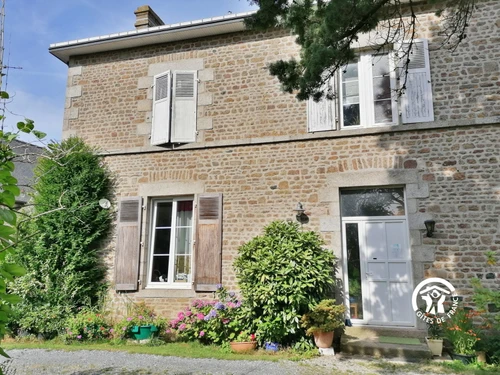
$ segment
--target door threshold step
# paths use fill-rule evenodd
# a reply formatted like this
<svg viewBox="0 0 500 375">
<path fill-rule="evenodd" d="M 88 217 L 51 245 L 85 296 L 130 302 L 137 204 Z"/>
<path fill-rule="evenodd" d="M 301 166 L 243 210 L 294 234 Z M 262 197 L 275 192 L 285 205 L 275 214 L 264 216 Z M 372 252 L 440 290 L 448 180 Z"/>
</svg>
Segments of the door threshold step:
<svg viewBox="0 0 500 375">
<path fill-rule="evenodd" d="M 376 357 L 392 358 L 419 359 L 432 359 L 432 354 L 425 343 L 421 343 L 418 345 L 398 344 L 382 343 L 376 338 L 359 338 L 343 335 L 341 343 L 341 351 L 347 354 L 366 355 Z"/>
<path fill-rule="evenodd" d="M 420 330 L 415 328 L 407 327 L 385 327 L 363 326 L 353 326 L 351 327 L 346 327 L 345 331 L 345 335 L 353 338 L 368 339 L 373 339 L 377 338 L 381 336 L 398 337 L 411 338 L 418 338 L 423 342 L 425 337 L 427 334 L 426 330 Z"/>
</svg>

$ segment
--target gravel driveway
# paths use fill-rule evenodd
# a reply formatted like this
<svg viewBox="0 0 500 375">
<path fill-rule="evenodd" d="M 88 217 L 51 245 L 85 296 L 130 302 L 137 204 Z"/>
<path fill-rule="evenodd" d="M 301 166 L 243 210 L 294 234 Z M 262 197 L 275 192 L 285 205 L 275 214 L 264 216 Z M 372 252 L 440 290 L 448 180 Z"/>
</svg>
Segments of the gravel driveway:
<svg viewBox="0 0 500 375">
<path fill-rule="evenodd" d="M 266 361 L 242 361 L 207 359 L 197 359 L 126 353 L 122 352 L 92 351 L 53 351 L 38 349 L 24 349 L 22 350 L 8 350 L 11 359 L 0 360 L 5 375 L 26 375 L 30 374 L 43 375 L 113 375 L 117 374 L 136 375 L 175 374 L 179 375 L 214 374 L 289 375 L 300 374 L 309 375 L 336 374 L 399 374 L 418 375 L 423 373 L 430 375 L 440 373 L 415 365 L 406 365 L 402 368 L 396 363 L 365 358 L 356 358 L 337 355 L 333 357 L 321 357 L 310 360 L 297 362 L 289 361 L 274 362 Z"/>
</svg>

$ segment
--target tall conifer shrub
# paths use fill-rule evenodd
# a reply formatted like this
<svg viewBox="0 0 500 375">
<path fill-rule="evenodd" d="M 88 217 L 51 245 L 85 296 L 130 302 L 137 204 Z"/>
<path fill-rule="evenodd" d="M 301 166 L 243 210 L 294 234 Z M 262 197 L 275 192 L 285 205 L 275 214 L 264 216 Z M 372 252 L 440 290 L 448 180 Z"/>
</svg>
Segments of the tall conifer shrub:
<svg viewBox="0 0 500 375">
<path fill-rule="evenodd" d="M 31 333 L 52 336 L 61 331 L 68 316 L 77 312 L 82 306 L 94 306 L 98 301 L 100 296 L 107 288 L 104 279 L 105 273 L 100 252 L 102 243 L 110 228 L 112 217 L 111 211 L 99 207 L 99 200 L 110 196 L 112 184 L 109 172 L 103 164 L 102 159 L 95 151 L 78 138 L 71 138 L 59 144 L 52 144 L 39 161 L 35 171 L 36 181 L 34 186 L 32 219 L 21 225 L 19 246 L 17 254 L 18 260 L 27 269 L 27 274 L 17 280 L 10 288 L 24 298 L 16 307 L 15 316 L 11 323 L 12 328 L 20 328 Z"/>
</svg>

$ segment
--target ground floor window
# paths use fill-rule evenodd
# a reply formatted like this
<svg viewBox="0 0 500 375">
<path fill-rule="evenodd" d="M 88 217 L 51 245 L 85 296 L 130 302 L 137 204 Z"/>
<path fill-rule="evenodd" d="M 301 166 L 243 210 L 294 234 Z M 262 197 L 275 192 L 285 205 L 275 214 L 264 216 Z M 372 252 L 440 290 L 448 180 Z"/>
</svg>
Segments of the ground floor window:
<svg viewBox="0 0 500 375">
<path fill-rule="evenodd" d="M 192 278 L 192 273 L 193 215 L 193 198 L 176 198 L 174 199 L 153 199 L 152 204 L 151 232 L 150 235 L 149 277 L 148 278 L 150 286 L 187 286 L 191 284 Z"/>
</svg>

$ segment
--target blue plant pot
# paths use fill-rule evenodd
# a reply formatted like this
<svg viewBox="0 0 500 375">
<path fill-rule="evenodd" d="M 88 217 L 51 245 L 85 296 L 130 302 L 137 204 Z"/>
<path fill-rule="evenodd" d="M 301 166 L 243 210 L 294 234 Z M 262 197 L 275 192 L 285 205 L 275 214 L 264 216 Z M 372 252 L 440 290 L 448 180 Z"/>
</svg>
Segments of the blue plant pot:
<svg viewBox="0 0 500 375">
<path fill-rule="evenodd" d="M 279 349 L 279 344 L 274 342 L 266 342 L 264 346 L 266 351 L 272 351 L 277 352 Z"/>
</svg>

